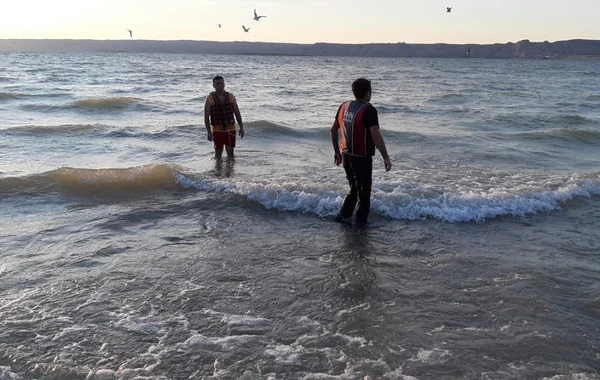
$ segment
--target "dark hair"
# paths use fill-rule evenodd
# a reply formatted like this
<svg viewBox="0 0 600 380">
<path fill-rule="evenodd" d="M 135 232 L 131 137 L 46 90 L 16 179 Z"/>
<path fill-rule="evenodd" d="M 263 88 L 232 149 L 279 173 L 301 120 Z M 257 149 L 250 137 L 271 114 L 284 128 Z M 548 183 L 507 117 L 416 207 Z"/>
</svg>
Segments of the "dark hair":
<svg viewBox="0 0 600 380">
<path fill-rule="evenodd" d="M 213 83 L 218 80 L 224 80 L 224 78 L 222 76 L 218 75 L 213 78 Z"/>
<path fill-rule="evenodd" d="M 353 93 L 356 98 L 361 98 L 365 97 L 367 92 L 372 90 L 371 89 L 371 82 L 368 80 L 364 78 L 359 78 L 352 83 L 352 89 Z"/>
</svg>

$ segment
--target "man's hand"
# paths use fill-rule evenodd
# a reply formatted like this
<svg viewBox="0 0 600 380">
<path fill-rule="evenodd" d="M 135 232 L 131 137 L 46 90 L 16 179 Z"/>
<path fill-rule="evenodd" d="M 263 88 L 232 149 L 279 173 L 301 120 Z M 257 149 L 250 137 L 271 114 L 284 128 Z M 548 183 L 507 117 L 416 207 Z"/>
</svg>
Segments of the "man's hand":
<svg viewBox="0 0 600 380">
<path fill-rule="evenodd" d="M 243 138 L 245 134 L 244 131 L 243 127 L 242 126 L 239 130 L 239 135 L 242 139 Z"/>
<path fill-rule="evenodd" d="M 208 131 L 207 134 L 207 140 L 209 141 L 213 141 L 213 137 L 212 132 Z"/>
<path fill-rule="evenodd" d="M 339 166 L 342 162 L 342 154 L 339 152 L 335 152 L 334 155 L 334 163 Z"/>
<path fill-rule="evenodd" d="M 388 171 L 390 171 L 392 166 L 391 162 L 389 158 L 385 159 L 384 160 L 385 170 Z"/>
</svg>

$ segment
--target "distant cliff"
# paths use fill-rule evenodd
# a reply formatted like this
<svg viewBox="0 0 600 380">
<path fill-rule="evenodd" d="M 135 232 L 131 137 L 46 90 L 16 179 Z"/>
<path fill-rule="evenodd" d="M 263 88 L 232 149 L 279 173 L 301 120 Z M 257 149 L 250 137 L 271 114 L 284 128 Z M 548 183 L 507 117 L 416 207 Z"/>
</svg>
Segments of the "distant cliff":
<svg viewBox="0 0 600 380">
<path fill-rule="evenodd" d="M 399 43 L 346 44 L 326 43 L 304 44 L 253 42 L 224 42 L 183 40 L 179 41 L 135 40 L 68 40 L 0 39 L 0 51 L 43 52 L 119 52 L 164 53 L 218 54 L 239 55 L 287 55 L 310 56 L 350 56 L 373 57 L 420 57 L 443 58 L 510 58 L 533 59 L 600 59 L 600 40 L 572 40 L 552 42 L 531 42 L 525 39 L 516 43 L 478 44 L 421 44 Z"/>
</svg>

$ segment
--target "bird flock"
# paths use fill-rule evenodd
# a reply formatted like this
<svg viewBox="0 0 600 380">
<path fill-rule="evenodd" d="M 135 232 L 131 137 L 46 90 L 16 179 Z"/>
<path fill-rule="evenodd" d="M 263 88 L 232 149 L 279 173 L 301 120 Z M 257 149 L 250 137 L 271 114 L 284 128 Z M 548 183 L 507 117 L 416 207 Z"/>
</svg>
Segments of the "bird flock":
<svg viewBox="0 0 600 380">
<path fill-rule="evenodd" d="M 264 15 L 260 15 L 258 14 L 256 9 L 254 9 L 253 15 L 252 19 L 255 21 L 260 21 L 262 17 L 263 18 L 265 18 L 268 16 Z M 250 27 L 243 24 L 240 26 L 242 26 L 243 32 L 247 33 L 250 31 Z M 220 23 L 218 23 L 218 27 L 221 28 L 222 28 L 222 24 Z"/>
<path fill-rule="evenodd" d="M 260 21 L 261 18 L 266 18 L 267 16 L 262 15 L 258 15 L 258 14 L 255 8 L 254 11 L 254 15 L 253 20 L 258 21 Z M 242 28 L 245 33 L 246 31 L 246 33 L 250 31 L 250 27 L 246 27 L 246 26 L 242 24 Z M 219 26 L 220 28 L 220 23 Z"/>
<path fill-rule="evenodd" d="M 255 8 L 254 11 L 254 15 L 252 19 L 255 21 L 260 21 L 262 17 L 263 18 L 265 18 L 268 16 L 264 15 L 259 15 L 256 10 Z M 242 28 L 245 33 L 247 33 L 250 31 L 250 27 L 246 27 L 243 23 Z M 133 31 L 130 29 L 125 29 L 128 31 L 130 38 L 133 38 Z M 446 7 L 446 11 L 447 13 L 451 13 L 452 11 L 452 7 Z M 222 29 L 222 24 L 218 22 L 218 27 Z M 470 51 L 467 53 L 470 54 Z"/>
<path fill-rule="evenodd" d="M 252 18 L 255 21 L 260 21 L 262 17 L 263 18 L 265 18 L 268 16 L 264 15 L 259 15 L 256 10 L 255 8 L 254 10 L 254 14 Z M 246 33 L 250 31 L 250 27 L 246 27 L 246 26 L 242 24 L 242 28 L 245 33 L 246 31 Z M 130 29 L 126 29 L 129 34 L 129 38 L 133 38 L 133 31 Z M 220 23 L 218 23 L 218 27 L 221 28 L 222 28 L 222 24 Z"/>
</svg>

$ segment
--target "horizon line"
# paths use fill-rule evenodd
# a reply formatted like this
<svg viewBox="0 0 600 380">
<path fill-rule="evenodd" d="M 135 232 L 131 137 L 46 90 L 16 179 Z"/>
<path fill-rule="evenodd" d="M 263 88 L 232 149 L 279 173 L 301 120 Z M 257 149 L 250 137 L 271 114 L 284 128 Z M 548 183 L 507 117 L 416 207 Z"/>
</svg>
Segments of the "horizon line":
<svg viewBox="0 0 600 380">
<path fill-rule="evenodd" d="M 83 39 L 69 38 L 0 38 L 0 41 L 79 41 L 104 42 L 108 41 L 123 42 L 199 42 L 222 43 L 276 44 L 299 45 L 336 44 L 337 45 L 381 45 L 400 44 L 423 45 L 488 45 L 518 43 L 522 42 L 537 43 L 551 43 L 575 41 L 600 41 L 600 39 L 576 38 L 550 41 L 546 40 L 542 41 L 531 41 L 528 39 L 522 39 L 518 41 L 495 42 L 489 43 L 472 43 L 466 42 L 460 43 L 438 42 L 408 42 L 404 41 L 390 42 L 361 42 L 357 43 L 345 42 L 325 42 L 321 41 L 309 43 L 293 42 L 256 41 L 233 40 L 229 41 L 205 40 L 183 39 L 171 39 L 167 40 L 147 39 L 95 39 L 87 38 Z"/>
</svg>

